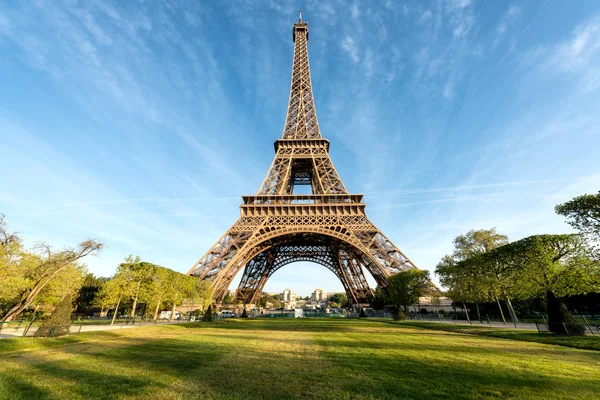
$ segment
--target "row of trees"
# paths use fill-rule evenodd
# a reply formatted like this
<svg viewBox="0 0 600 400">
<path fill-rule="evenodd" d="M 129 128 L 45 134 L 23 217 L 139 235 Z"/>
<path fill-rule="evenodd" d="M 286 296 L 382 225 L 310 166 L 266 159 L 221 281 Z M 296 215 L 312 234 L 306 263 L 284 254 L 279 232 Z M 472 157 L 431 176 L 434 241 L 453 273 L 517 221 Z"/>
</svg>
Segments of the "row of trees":
<svg viewBox="0 0 600 400">
<path fill-rule="evenodd" d="M 454 239 L 454 254 L 444 256 L 435 269 L 442 285 L 448 289 L 447 295 L 456 302 L 475 304 L 479 316 L 479 303 L 497 302 L 500 315 L 504 318 L 500 301 L 504 301 L 512 319 L 518 321 L 511 299 L 525 300 L 543 297 L 547 303 L 550 330 L 564 332 L 564 323 L 575 322 L 559 299 L 564 297 L 600 291 L 600 259 L 597 245 L 600 241 L 600 193 L 596 195 L 584 195 L 556 207 L 556 212 L 567 217 L 570 224 L 579 230 L 579 234 L 535 235 L 510 243 L 507 236 L 497 233 L 495 229 L 471 231 Z"/>
<path fill-rule="evenodd" d="M 119 308 L 123 300 L 131 300 L 131 307 L 128 313 L 132 318 L 135 314 L 138 303 L 142 302 L 146 305 L 146 309 L 152 309 L 152 318 L 156 320 L 162 307 L 169 305 L 172 311 L 185 300 L 190 299 L 198 309 L 202 310 L 209 305 L 212 300 L 212 284 L 207 281 L 200 281 L 196 278 L 147 262 L 141 261 L 139 257 L 129 256 L 124 263 L 120 264 L 114 277 L 106 282 L 101 288 L 93 303 L 103 311 L 114 307 L 113 323 L 115 319 Z M 175 313 L 171 312 L 169 319 L 173 319 Z"/>
<path fill-rule="evenodd" d="M 190 299 L 199 310 L 203 310 L 210 304 L 212 297 L 210 282 L 199 282 L 196 278 L 150 263 L 141 261 L 139 257 L 129 256 L 118 268 L 113 278 L 100 278 L 87 273 L 86 266 L 80 262 L 87 256 L 98 254 L 103 249 L 103 244 L 94 240 L 88 240 L 81 243 L 76 247 L 57 251 L 45 244 L 38 244 L 31 250 L 26 249 L 19 235 L 8 230 L 4 215 L 0 215 L 0 319 L 4 322 L 14 320 L 26 310 L 36 312 L 46 312 L 51 311 L 66 298 L 75 299 L 78 312 L 83 312 L 91 307 L 98 307 L 102 313 L 114 308 L 113 323 L 120 307 L 125 304 L 132 307 L 127 311 L 132 317 L 135 313 L 138 303 L 145 303 L 144 310 L 151 310 L 152 317 L 156 319 L 160 310 L 165 306 L 173 310 L 185 300 Z"/>
</svg>

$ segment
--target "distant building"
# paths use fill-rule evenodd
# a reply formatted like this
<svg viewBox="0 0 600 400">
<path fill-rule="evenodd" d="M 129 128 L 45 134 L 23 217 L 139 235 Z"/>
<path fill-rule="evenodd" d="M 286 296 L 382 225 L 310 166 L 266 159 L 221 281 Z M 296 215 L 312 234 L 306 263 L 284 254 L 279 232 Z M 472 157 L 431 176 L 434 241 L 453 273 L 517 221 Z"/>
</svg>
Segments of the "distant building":
<svg viewBox="0 0 600 400">
<path fill-rule="evenodd" d="M 441 297 L 437 298 L 431 297 L 420 297 L 419 301 L 421 309 L 425 309 L 429 312 L 435 313 L 441 311 L 448 313 L 453 312 L 452 301 L 449 297 Z"/>
<path fill-rule="evenodd" d="M 291 308 L 295 307 L 296 303 L 296 293 L 290 289 L 285 289 L 281 294 L 281 302 L 285 303 L 286 304 L 286 308 Z"/>
<path fill-rule="evenodd" d="M 311 300 L 314 302 L 323 302 L 327 300 L 327 293 L 326 293 L 321 289 L 317 288 L 312 294 L 311 296 Z"/>
</svg>

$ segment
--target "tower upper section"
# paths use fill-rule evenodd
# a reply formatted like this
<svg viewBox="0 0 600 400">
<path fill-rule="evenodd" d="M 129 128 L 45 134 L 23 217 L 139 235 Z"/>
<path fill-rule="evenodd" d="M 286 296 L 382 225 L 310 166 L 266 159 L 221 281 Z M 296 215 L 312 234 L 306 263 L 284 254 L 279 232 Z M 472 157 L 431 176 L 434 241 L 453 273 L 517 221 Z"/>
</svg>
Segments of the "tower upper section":
<svg viewBox="0 0 600 400">
<path fill-rule="evenodd" d="M 316 139 L 321 138 L 320 130 L 317 119 L 312 90 L 307 45 L 309 32 L 307 23 L 302 21 L 301 14 L 300 19 L 293 27 L 294 54 L 290 95 L 287 115 L 282 137 L 285 139 Z"/>
</svg>

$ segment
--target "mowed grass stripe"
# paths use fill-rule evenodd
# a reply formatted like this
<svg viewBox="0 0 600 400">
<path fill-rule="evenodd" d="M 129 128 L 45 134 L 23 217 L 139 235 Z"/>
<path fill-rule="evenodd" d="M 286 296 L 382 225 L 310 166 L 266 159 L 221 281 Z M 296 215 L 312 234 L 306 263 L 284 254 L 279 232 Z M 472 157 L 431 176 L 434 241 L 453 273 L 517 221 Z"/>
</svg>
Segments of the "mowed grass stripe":
<svg viewBox="0 0 600 400">
<path fill-rule="evenodd" d="M 443 398 L 452 399 L 469 398 L 486 399 L 503 398 L 526 399 L 596 399 L 600 390 L 600 352 L 433 330 L 377 321 L 351 320 L 301 319 L 295 320 L 238 320 L 207 324 L 202 323 L 138 328 L 119 331 L 86 333 L 79 336 L 54 339 L 18 339 L 0 341 L 0 399 L 58 398 L 269 399 L 368 399 L 391 398 L 420 399 Z"/>
</svg>

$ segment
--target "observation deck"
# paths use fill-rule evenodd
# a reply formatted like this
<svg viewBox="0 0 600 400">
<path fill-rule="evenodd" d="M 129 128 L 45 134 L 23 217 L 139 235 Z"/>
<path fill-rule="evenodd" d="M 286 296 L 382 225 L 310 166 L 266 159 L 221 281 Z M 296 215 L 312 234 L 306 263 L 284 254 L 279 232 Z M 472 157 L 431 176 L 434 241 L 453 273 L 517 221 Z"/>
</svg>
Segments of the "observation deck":
<svg viewBox="0 0 600 400">
<path fill-rule="evenodd" d="M 278 216 L 327 215 L 365 215 L 365 205 L 362 194 L 319 194 L 317 195 L 262 195 L 242 196 L 243 202 L 240 207 L 241 216 L 245 217 L 250 216 L 269 216 L 274 215 Z"/>
</svg>

